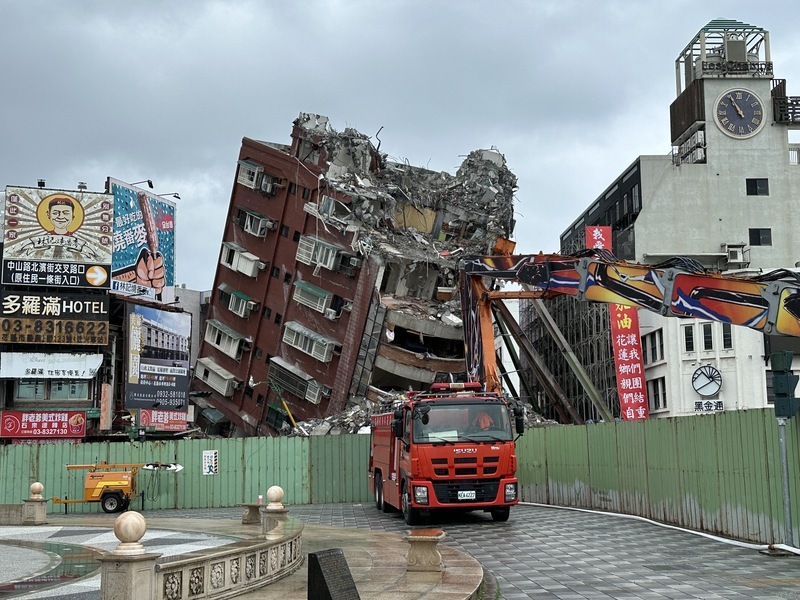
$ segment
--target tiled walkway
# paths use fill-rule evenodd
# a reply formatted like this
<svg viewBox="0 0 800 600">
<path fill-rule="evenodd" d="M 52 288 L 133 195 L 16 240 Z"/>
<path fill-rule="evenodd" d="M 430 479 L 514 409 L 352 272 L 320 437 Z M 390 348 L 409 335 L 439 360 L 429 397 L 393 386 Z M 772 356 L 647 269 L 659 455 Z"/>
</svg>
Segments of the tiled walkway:
<svg viewBox="0 0 800 600">
<path fill-rule="evenodd" d="M 522 505 L 513 509 L 511 519 L 505 523 L 494 522 L 484 513 L 448 514 L 435 519 L 433 524 L 448 534 L 443 544 L 473 556 L 484 566 L 488 585 L 484 598 L 520 599 L 525 598 L 627 598 L 800 600 L 800 556 L 780 557 L 768 556 L 757 551 L 646 522 L 617 516 L 537 506 Z M 393 533 L 404 533 L 408 528 L 399 514 L 382 514 L 370 504 L 324 504 L 289 507 L 290 513 L 308 524 Z M 181 520 L 238 519 L 242 509 L 210 509 L 186 511 L 144 511 L 148 519 L 170 519 L 179 530 Z M 183 552 L 182 544 L 204 543 L 196 533 L 171 533 L 160 538 L 158 551 Z M 61 598 L 80 600 L 99 597 L 98 591 L 85 588 L 62 589 Z M 0 545 L 0 568 L 15 561 L 7 547 Z M 79 544 L 88 542 L 76 528 L 73 534 L 80 537 L 62 536 Z M 269 588 L 264 588 L 264 595 L 250 594 L 249 598 L 270 598 Z M 0 539 L 10 539 L 9 528 L 0 528 Z"/>
</svg>

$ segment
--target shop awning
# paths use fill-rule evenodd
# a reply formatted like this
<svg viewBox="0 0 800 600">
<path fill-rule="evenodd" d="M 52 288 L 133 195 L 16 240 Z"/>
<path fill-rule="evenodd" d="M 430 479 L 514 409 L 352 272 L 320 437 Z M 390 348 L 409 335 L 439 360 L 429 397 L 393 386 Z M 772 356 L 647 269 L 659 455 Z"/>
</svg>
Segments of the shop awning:
<svg viewBox="0 0 800 600">
<path fill-rule="evenodd" d="M 201 414 L 208 422 L 212 424 L 216 424 L 220 422 L 225 422 L 229 420 L 223 413 L 216 409 L 212 407 L 208 407 L 203 410 Z"/>
</svg>

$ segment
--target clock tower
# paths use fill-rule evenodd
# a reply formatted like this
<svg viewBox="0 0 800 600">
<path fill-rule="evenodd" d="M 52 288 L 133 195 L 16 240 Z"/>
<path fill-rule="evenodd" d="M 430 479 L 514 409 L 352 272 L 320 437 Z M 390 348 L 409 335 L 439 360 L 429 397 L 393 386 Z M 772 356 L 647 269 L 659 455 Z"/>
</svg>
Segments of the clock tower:
<svg viewBox="0 0 800 600">
<path fill-rule="evenodd" d="M 774 80 L 768 32 L 761 28 L 734 20 L 716 19 L 707 24 L 682 51 L 675 63 L 677 97 L 669 109 L 674 164 L 730 162 L 733 153 L 774 152 L 785 156 L 788 151 L 785 127 L 798 128 L 798 109 L 786 95 L 785 80 Z"/>
</svg>

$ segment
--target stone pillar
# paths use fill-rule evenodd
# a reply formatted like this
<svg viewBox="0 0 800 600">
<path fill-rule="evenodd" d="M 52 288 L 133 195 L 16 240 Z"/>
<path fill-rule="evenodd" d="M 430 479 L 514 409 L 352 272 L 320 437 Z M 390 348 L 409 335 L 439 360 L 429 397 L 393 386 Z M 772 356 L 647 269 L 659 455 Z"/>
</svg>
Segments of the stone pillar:
<svg viewBox="0 0 800 600">
<path fill-rule="evenodd" d="M 46 524 L 46 505 L 47 499 L 43 498 L 42 493 L 43 489 L 43 484 L 39 482 L 34 482 L 30 487 L 30 497 L 23 500 L 23 514 L 22 525 L 39 525 Z"/>
<path fill-rule="evenodd" d="M 101 583 L 100 596 L 101 600 L 155 600 L 157 597 L 155 567 L 156 561 L 162 554 L 148 554 L 139 540 L 143 537 L 146 531 L 146 520 L 139 512 L 129 511 L 120 515 L 115 521 L 114 534 L 120 542 L 112 552 L 107 552 L 100 556 L 101 568 Z"/>
<path fill-rule="evenodd" d="M 417 529 L 405 534 L 404 538 L 410 545 L 407 557 L 407 571 L 431 571 L 435 572 L 442 571 L 444 568 L 442 557 L 437 547 L 439 541 L 444 540 L 445 534 L 442 530 L 434 529 Z"/>
<path fill-rule="evenodd" d="M 281 502 L 284 496 L 284 490 L 279 486 L 272 486 L 267 491 L 267 497 L 268 503 L 265 508 L 263 515 L 262 528 L 262 533 L 267 535 L 273 533 L 278 526 L 288 518 L 288 511 Z"/>
</svg>

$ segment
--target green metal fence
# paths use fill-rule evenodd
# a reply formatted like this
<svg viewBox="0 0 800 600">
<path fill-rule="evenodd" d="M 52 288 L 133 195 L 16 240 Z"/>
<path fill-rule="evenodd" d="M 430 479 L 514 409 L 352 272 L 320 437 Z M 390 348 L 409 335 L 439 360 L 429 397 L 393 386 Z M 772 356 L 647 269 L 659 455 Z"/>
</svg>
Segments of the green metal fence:
<svg viewBox="0 0 800 600">
<path fill-rule="evenodd" d="M 760 543 L 787 543 L 783 504 L 784 495 L 780 459 L 777 421 L 772 410 L 764 409 L 645 421 L 541 428 L 528 431 L 518 444 L 519 476 L 524 501 L 596 509 L 637 515 L 672 524 Z M 800 421 L 800 417 L 789 420 L 786 429 L 793 540 L 798 540 L 800 513 Z"/>
<path fill-rule="evenodd" d="M 785 524 L 777 422 L 771 409 L 633 422 L 530 429 L 518 442 L 518 473 L 523 501 L 597 509 L 638 515 L 673 524 L 761 543 L 785 542 Z M 274 484 L 286 490 L 286 504 L 370 502 L 367 471 L 370 435 L 334 436 L 189 440 L 84 444 L 18 445 L 0 446 L 0 503 L 16 503 L 28 495 L 28 485 L 36 480 L 44 483 L 46 497 L 81 498 L 85 471 L 66 471 L 66 464 L 175 462 L 184 466 L 183 472 L 139 471 L 138 488 L 144 495 L 145 508 L 198 508 L 232 506 L 244 502 L 252 502 Z M 786 428 L 793 536 L 797 541 L 800 512 L 800 417 L 789 420 Z M 203 451 L 217 451 L 217 473 L 204 474 Z M 99 504 L 75 504 L 68 509 L 75 512 L 98 512 Z M 51 504 L 49 511 L 64 511 L 64 506 Z M 138 500 L 131 508 L 141 508 Z"/>
</svg>

